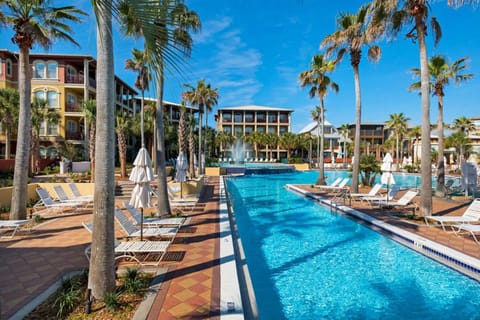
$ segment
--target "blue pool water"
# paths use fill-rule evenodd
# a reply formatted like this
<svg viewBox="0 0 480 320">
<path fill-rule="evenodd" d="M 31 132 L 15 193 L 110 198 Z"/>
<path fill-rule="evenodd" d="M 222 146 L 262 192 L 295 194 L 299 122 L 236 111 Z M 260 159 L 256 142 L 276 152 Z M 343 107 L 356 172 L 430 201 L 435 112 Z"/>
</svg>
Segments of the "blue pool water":
<svg viewBox="0 0 480 320">
<path fill-rule="evenodd" d="M 315 183 L 317 172 L 296 173 L 275 175 L 258 175 L 228 178 L 227 185 L 255 292 L 260 319 L 452 319 L 459 317 L 466 319 L 480 319 L 480 286 L 478 282 L 429 259 L 349 219 L 286 190 L 283 186 L 288 183 Z"/>
</svg>

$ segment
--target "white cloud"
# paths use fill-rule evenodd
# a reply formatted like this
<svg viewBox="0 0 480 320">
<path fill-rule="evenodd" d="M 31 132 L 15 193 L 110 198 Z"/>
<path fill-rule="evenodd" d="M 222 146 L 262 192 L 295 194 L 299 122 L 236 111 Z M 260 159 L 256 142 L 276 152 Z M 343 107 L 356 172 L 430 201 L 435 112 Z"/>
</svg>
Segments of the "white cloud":
<svg viewBox="0 0 480 320">
<path fill-rule="evenodd" d="M 195 44 L 205 43 L 211 40 L 216 38 L 213 37 L 227 28 L 231 25 L 232 21 L 231 17 L 224 17 L 219 20 L 213 20 L 207 21 L 203 23 L 201 32 L 193 35 L 193 39 Z"/>
</svg>

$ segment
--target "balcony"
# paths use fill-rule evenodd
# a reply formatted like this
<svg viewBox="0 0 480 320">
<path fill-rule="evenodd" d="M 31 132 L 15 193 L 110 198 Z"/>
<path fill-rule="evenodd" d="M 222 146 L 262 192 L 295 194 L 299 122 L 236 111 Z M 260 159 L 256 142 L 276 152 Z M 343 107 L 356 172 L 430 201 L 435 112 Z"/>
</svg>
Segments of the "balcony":
<svg viewBox="0 0 480 320">
<path fill-rule="evenodd" d="M 71 102 L 66 104 L 66 112 L 83 112 L 82 104 L 78 102 Z"/>
<path fill-rule="evenodd" d="M 66 140 L 84 140 L 84 134 L 81 132 L 67 132 L 66 135 Z"/>
<path fill-rule="evenodd" d="M 84 76 L 80 74 L 76 75 L 67 75 L 66 79 L 66 83 L 83 84 L 84 82 Z"/>
</svg>

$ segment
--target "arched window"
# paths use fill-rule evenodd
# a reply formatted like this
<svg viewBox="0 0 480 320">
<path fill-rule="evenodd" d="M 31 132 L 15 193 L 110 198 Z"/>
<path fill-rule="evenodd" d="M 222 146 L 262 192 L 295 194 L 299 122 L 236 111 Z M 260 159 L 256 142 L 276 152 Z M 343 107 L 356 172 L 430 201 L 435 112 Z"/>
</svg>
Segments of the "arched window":
<svg viewBox="0 0 480 320">
<path fill-rule="evenodd" d="M 34 64 L 34 78 L 36 78 L 40 79 L 45 78 L 45 63 L 42 61 L 36 61 Z"/>
<path fill-rule="evenodd" d="M 39 155 L 41 159 L 46 159 L 47 157 L 47 150 L 44 146 L 40 146 L 39 149 Z"/>
<path fill-rule="evenodd" d="M 56 147 L 51 146 L 47 148 L 47 158 L 51 159 L 55 159 L 57 157 L 58 153 L 58 151 Z"/>
<path fill-rule="evenodd" d="M 58 94 L 57 91 L 46 88 L 42 90 L 37 91 L 36 90 L 35 95 L 38 100 L 44 100 L 47 102 L 48 108 L 52 109 L 53 108 L 59 108 Z"/>
<path fill-rule="evenodd" d="M 48 61 L 47 64 L 46 77 L 49 79 L 57 79 L 57 66 L 58 66 L 57 62 L 53 61 Z"/>
<path fill-rule="evenodd" d="M 68 65 L 67 68 L 67 82 L 75 82 L 76 80 L 77 71 L 76 70 L 73 66 Z"/>
<path fill-rule="evenodd" d="M 57 73 L 58 66 L 57 62 L 53 61 L 45 62 L 40 60 L 34 62 L 34 73 L 33 77 L 37 79 L 56 79 L 58 78 Z"/>
<path fill-rule="evenodd" d="M 1 58 L 0 59 L 0 74 L 3 74 L 3 62 Z"/>
</svg>

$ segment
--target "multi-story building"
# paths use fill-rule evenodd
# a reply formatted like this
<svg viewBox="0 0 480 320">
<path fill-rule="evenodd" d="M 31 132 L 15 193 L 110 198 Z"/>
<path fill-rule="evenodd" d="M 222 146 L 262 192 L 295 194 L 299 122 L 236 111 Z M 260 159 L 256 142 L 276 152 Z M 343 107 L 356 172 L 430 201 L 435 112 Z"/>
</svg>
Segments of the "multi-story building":
<svg viewBox="0 0 480 320">
<path fill-rule="evenodd" d="M 360 144 L 361 154 L 369 154 L 373 153 L 376 155 L 377 159 L 381 159 L 382 155 L 383 155 L 382 148 L 383 145 L 388 138 L 389 134 L 389 131 L 385 129 L 385 123 L 376 123 L 362 122 L 360 128 Z M 355 123 L 351 123 L 353 124 L 348 124 L 350 132 L 349 137 L 354 142 L 355 134 Z"/>
<path fill-rule="evenodd" d="M 333 162 L 337 162 L 342 161 L 343 157 L 343 152 L 342 150 L 343 146 L 341 142 L 342 138 L 335 127 L 329 121 L 325 120 L 324 123 L 324 158 L 327 163 Z M 318 125 L 319 122 L 313 121 L 300 130 L 299 133 L 300 134 L 310 133 L 316 139 L 321 134 L 321 130 Z M 316 158 L 316 149 L 314 147 L 312 152 L 315 156 L 311 156 Z"/>
<path fill-rule="evenodd" d="M 86 152 L 88 135 L 82 103 L 89 99 L 95 99 L 96 89 L 96 60 L 90 55 L 43 54 L 31 54 L 30 59 L 32 95 L 45 100 L 49 109 L 57 111 L 60 117 L 58 123 L 41 123 L 40 134 L 40 157 L 56 157 L 58 153 L 58 146 L 67 141 L 80 147 Z M 10 87 L 18 88 L 18 54 L 7 50 L 0 50 L 0 88 Z M 132 114 L 135 108 L 135 100 L 136 90 L 117 77 L 115 77 L 116 109 Z M 0 131 L 0 157 L 4 157 L 5 141 L 4 131 Z M 14 133 L 10 150 L 15 151 L 16 137 Z"/>
<path fill-rule="evenodd" d="M 293 110 L 289 109 L 273 107 L 249 105 L 250 106 L 240 106 L 219 108 L 215 117 L 218 132 L 222 131 L 235 137 L 244 137 L 254 132 L 271 133 L 275 134 L 279 136 L 287 132 L 291 132 L 291 115 Z M 284 150 L 277 146 L 271 147 L 267 150 L 267 146 L 259 146 L 258 157 L 263 158 L 269 158 L 271 153 L 276 160 L 286 158 L 287 154 L 286 150 Z M 249 144 L 245 144 L 244 149 L 246 158 L 255 157 L 253 146 Z M 232 152 L 230 145 L 229 149 L 220 151 L 227 154 Z"/>
<path fill-rule="evenodd" d="M 164 111 L 168 118 L 170 123 L 176 127 L 179 123 L 181 111 L 181 104 L 163 100 Z M 186 114 L 198 114 L 198 107 L 190 106 L 185 104 Z M 156 104 L 156 99 L 152 98 L 145 98 L 144 104 Z M 136 112 L 139 112 L 141 104 L 141 97 L 136 97 L 137 108 Z"/>
</svg>

